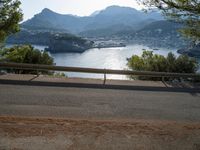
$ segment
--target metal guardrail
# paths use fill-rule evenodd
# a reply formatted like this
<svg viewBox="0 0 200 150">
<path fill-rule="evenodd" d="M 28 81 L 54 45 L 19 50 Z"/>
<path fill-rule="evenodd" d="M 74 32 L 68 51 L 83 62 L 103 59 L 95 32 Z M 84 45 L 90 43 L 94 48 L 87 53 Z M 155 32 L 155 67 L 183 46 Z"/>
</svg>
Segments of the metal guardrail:
<svg viewBox="0 0 200 150">
<path fill-rule="evenodd" d="M 102 69 L 89 68 L 73 67 L 57 66 L 34 64 L 15 63 L 10 63 L 0 62 L 0 68 L 15 69 L 31 70 L 35 70 L 42 71 L 42 70 L 55 71 L 74 72 L 87 73 L 104 74 L 104 84 L 106 81 L 106 74 L 110 74 L 127 75 L 141 76 L 156 77 L 162 77 L 163 80 L 165 77 L 169 77 L 190 78 L 200 78 L 200 74 L 195 74 L 181 73 L 177 73 L 159 72 L 139 71 L 121 70 Z"/>
</svg>

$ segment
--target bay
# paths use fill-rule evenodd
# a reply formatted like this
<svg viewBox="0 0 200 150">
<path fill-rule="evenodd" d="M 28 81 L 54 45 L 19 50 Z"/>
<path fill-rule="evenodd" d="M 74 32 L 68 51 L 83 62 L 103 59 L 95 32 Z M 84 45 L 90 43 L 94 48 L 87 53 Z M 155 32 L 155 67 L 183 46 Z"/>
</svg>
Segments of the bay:
<svg viewBox="0 0 200 150">
<path fill-rule="evenodd" d="M 117 69 L 124 70 L 128 69 L 127 66 L 127 58 L 129 58 L 133 55 L 137 55 L 141 56 L 141 53 L 142 55 L 144 49 L 148 50 L 153 51 L 154 54 L 158 54 L 166 56 L 169 52 L 170 52 L 174 53 L 177 57 L 179 55 L 176 50 L 177 49 L 158 48 L 158 50 L 154 50 L 144 45 L 139 45 L 135 44 L 133 45 L 129 45 L 125 47 L 104 48 L 99 48 L 101 49 L 95 48 L 89 49 L 87 50 L 83 53 L 64 53 L 50 54 L 54 59 L 55 64 L 58 66 L 83 67 L 88 68 L 113 69 Z M 103 74 L 98 74 L 78 73 L 68 72 L 65 74 L 69 77 L 88 78 L 103 78 Z M 121 79 L 125 80 L 129 78 L 128 77 L 123 75 L 107 75 L 108 80 L 109 79 Z M 40 50 L 44 50 L 47 46 L 36 45 L 32 45 L 36 48 Z M 7 45 L 7 47 L 10 47 L 14 45 L 12 45 Z"/>
<path fill-rule="evenodd" d="M 127 69 L 127 58 L 129 58 L 133 55 L 140 55 L 143 53 L 143 49 L 149 50 L 153 50 L 149 48 L 149 47 L 141 45 L 129 45 L 126 47 L 104 48 L 99 49 L 97 48 L 90 49 L 81 54 L 77 53 L 64 53 L 52 54 L 52 58 L 53 57 L 56 64 L 57 65 L 62 66 L 83 67 L 90 68 L 111 69 L 121 69 L 119 70 Z M 70 73 L 72 72 L 66 74 L 70 77 L 91 78 L 103 78 L 103 75 L 99 74 L 76 73 Z M 175 55 L 178 55 L 176 51 L 177 50 L 173 50 L 162 48 L 158 49 L 160 50 L 155 50 L 154 53 L 159 54 L 166 56 L 168 53 L 172 51 Z M 108 80 L 109 79 L 128 79 L 126 76 L 122 75 L 107 75 Z"/>
</svg>

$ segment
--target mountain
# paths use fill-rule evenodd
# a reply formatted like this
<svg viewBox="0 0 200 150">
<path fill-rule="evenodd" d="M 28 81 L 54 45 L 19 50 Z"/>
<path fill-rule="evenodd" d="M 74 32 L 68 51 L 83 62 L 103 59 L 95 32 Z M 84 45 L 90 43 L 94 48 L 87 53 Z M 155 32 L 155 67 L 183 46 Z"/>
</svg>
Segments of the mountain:
<svg viewBox="0 0 200 150">
<path fill-rule="evenodd" d="M 124 44 L 140 44 L 148 46 L 153 48 L 157 47 L 158 48 L 162 47 L 165 48 L 182 48 L 186 46 L 190 41 L 182 38 L 178 31 L 183 25 L 165 20 L 159 12 L 155 10 L 149 13 L 145 13 L 129 7 L 111 6 L 103 10 L 97 11 L 91 14 L 90 16 L 82 17 L 71 15 L 65 15 L 54 12 L 47 8 L 43 9 L 41 13 L 37 14 L 31 19 L 24 22 L 21 25 L 22 30 L 15 35 L 8 38 L 8 43 L 17 43 L 21 44 L 28 43 L 35 44 L 48 45 L 51 52 L 63 52 L 67 49 L 61 47 L 68 47 L 69 49 L 66 51 L 70 51 L 70 48 L 75 52 L 81 52 L 90 47 L 105 47 L 111 44 L 105 43 L 109 40 Z M 64 36 L 64 40 L 51 35 L 62 35 L 62 33 L 68 34 L 68 37 Z M 75 34 L 77 36 L 83 40 L 74 39 L 74 43 L 71 39 L 71 35 L 73 38 Z M 87 42 L 89 41 L 94 41 L 94 43 Z M 98 45 L 100 40 L 102 44 Z M 83 39 L 87 39 L 86 41 Z"/>
<path fill-rule="evenodd" d="M 129 26 L 122 24 L 116 24 L 118 25 L 114 25 L 103 28 L 95 29 L 87 30 L 79 33 L 80 36 L 84 37 L 93 38 L 97 38 L 110 36 L 111 37 L 116 35 L 117 33 L 121 32 L 125 33 L 126 31 L 130 32 L 128 31 L 133 31 L 136 29 L 131 27 L 132 26 Z"/>
<path fill-rule="evenodd" d="M 145 34 L 145 36 L 152 37 L 161 37 L 165 36 L 165 37 L 169 35 L 178 36 L 180 36 L 178 32 L 177 31 L 182 27 L 184 26 L 182 25 L 181 24 L 169 21 L 156 21 L 154 22 L 153 22 L 147 25 L 138 31 L 137 32 L 138 35 L 142 35 Z"/>
<path fill-rule="evenodd" d="M 40 29 L 47 29 L 58 30 L 62 30 L 68 32 L 72 32 L 72 33 L 76 31 L 77 32 L 81 29 L 84 24 L 83 21 L 86 19 L 82 17 L 80 21 L 80 17 L 75 16 L 71 15 L 64 15 L 56 13 L 46 8 L 44 9 L 43 9 L 41 13 L 35 15 L 33 18 L 28 20 L 21 24 L 22 28 L 25 28 L 30 30 L 33 29 L 35 30 Z"/>
<path fill-rule="evenodd" d="M 98 10 L 94 12 L 89 16 L 93 17 L 99 14 L 101 12 Z"/>
<path fill-rule="evenodd" d="M 159 12 L 155 12 L 147 14 L 141 11 L 139 11 L 133 8 L 127 7 L 114 6 L 110 6 L 103 10 L 94 12 L 91 16 L 82 17 L 71 15 L 67 15 L 59 14 L 48 9 L 47 8 L 43 9 L 41 13 L 37 14 L 32 18 L 26 21 L 21 24 L 22 28 L 28 29 L 31 30 L 53 30 L 57 31 L 75 33 L 75 34 L 89 30 L 104 29 L 108 27 L 120 25 L 130 26 L 130 27 L 134 28 L 138 27 L 141 22 L 145 23 L 144 22 L 150 19 L 153 20 L 159 20 L 163 19 L 163 18 Z"/>
<path fill-rule="evenodd" d="M 138 44 L 143 44 L 148 45 L 152 47 L 173 47 L 180 48 L 184 46 L 188 43 L 183 38 L 182 40 L 181 35 L 176 31 L 182 27 L 180 24 L 171 22 L 165 20 L 161 13 L 156 10 L 149 13 L 146 13 L 129 7 L 111 6 L 102 10 L 96 11 L 89 16 L 83 17 L 76 16 L 68 14 L 69 15 L 59 14 L 47 8 L 43 9 L 41 13 L 37 14 L 31 19 L 26 21 L 21 24 L 23 31 L 27 31 L 31 33 L 40 33 L 41 37 L 45 36 L 41 33 L 47 33 L 45 32 L 54 33 L 69 33 L 77 35 L 83 37 L 88 38 L 92 38 L 93 41 L 97 41 L 99 39 L 110 39 L 121 40 L 126 43 L 134 42 Z M 17 35 L 21 38 L 9 38 L 10 42 L 15 41 L 24 42 L 20 39 L 25 39 L 24 41 L 28 41 L 22 36 L 27 34 L 26 33 L 20 34 Z M 36 37 L 32 37 L 33 41 L 38 41 Z M 39 40 L 41 42 L 44 40 Z"/>
</svg>

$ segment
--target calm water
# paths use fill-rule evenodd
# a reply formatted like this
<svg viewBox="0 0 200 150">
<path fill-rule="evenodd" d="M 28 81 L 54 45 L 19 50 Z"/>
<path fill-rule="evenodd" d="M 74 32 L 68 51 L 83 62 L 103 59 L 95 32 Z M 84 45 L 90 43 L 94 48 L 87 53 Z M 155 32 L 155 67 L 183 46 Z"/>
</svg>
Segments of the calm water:
<svg viewBox="0 0 200 150">
<path fill-rule="evenodd" d="M 135 54 L 137 55 L 141 55 L 143 51 L 142 49 L 153 50 L 145 46 L 139 45 L 130 45 L 126 47 L 114 48 L 90 49 L 81 54 L 77 53 L 67 53 L 51 54 L 55 61 L 56 65 L 63 66 L 85 67 L 93 68 L 120 69 L 127 69 L 127 58 L 128 58 Z M 74 77 L 95 78 L 103 78 L 103 75 L 95 74 L 75 73 L 65 73 L 70 77 Z M 155 50 L 154 53 L 159 54 L 166 55 L 172 50 L 161 48 L 159 49 L 161 50 Z M 108 75 L 107 78 L 112 79 L 127 79 L 127 77 L 126 76 L 116 75 Z M 46 46 L 34 46 L 37 48 L 42 50 Z M 173 51 L 175 55 L 178 55 L 175 50 Z"/>
<path fill-rule="evenodd" d="M 153 50 L 150 48 L 146 46 L 140 45 L 130 45 L 126 47 L 110 48 L 104 48 L 100 49 L 94 48 L 95 49 L 90 49 L 81 54 L 77 53 L 66 53 L 52 54 L 50 55 L 54 58 L 54 62 L 59 66 L 65 66 L 80 67 L 108 69 L 122 69 L 120 70 L 127 69 L 126 63 L 127 65 L 127 58 L 129 58 L 133 55 L 140 55 L 143 53 L 143 49 L 150 50 L 154 51 L 155 54 L 160 54 L 166 56 L 169 52 L 173 52 L 174 54 L 178 56 L 178 54 L 175 50 L 163 48 L 159 48 L 159 50 Z M 99 74 L 74 73 L 69 72 L 68 71 L 67 76 L 71 77 L 92 78 L 103 78 L 103 75 Z M 127 79 L 127 77 L 126 76 L 116 75 L 107 75 L 108 80 L 109 79 Z M 47 46 L 33 45 L 36 48 L 40 50 L 45 50 L 43 49 Z M 7 45 L 7 47 L 13 46 L 11 45 Z"/>
</svg>

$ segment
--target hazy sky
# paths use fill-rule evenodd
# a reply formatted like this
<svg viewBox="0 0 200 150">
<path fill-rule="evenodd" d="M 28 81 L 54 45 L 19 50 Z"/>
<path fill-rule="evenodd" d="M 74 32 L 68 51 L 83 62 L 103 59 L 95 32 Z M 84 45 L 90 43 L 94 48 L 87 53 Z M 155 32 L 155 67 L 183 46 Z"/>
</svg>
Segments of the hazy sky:
<svg viewBox="0 0 200 150">
<path fill-rule="evenodd" d="M 94 12 L 94 11 L 103 9 L 107 7 L 108 6 L 113 5 L 126 6 L 133 7 L 137 9 L 141 9 L 140 8 L 137 3 L 136 0 L 21 0 L 22 4 L 21 7 L 23 11 L 24 15 L 24 20 L 28 19 L 34 16 L 34 14 L 41 12 L 42 9 L 44 8 L 48 8 L 56 12 L 63 14 L 72 14 L 74 15 L 85 16 L 89 15 Z"/>
</svg>

